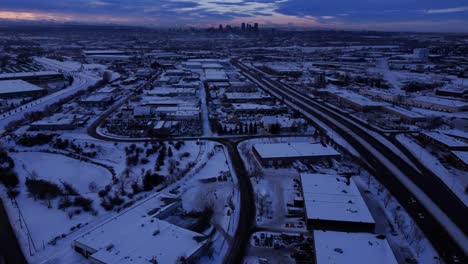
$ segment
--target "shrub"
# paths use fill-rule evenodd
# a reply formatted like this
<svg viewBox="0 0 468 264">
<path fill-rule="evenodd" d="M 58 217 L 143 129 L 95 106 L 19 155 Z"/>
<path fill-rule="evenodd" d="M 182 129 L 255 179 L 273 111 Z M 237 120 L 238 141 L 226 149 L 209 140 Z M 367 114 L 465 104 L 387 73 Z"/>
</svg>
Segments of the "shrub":
<svg viewBox="0 0 468 264">
<path fill-rule="evenodd" d="M 84 211 L 88 212 L 92 210 L 92 206 L 93 200 L 87 198 L 81 197 L 83 196 L 79 196 L 75 198 L 73 202 L 73 205 L 77 207 L 82 207 Z"/>
<path fill-rule="evenodd" d="M 4 170 L 0 171 L 0 183 L 1 183 L 7 187 L 12 188 L 16 187 L 19 183 L 19 180 L 17 175 L 16 172 L 10 169 L 6 169 L 8 170 Z"/>
<path fill-rule="evenodd" d="M 155 173 L 153 174 L 147 172 L 143 179 L 143 189 L 146 191 L 152 190 L 154 187 L 160 184 L 164 181 L 165 177 Z"/>
<path fill-rule="evenodd" d="M 64 188 L 63 194 L 66 195 L 76 196 L 80 195 L 78 191 L 70 184 L 66 182 L 62 182 L 63 190 Z"/>
</svg>

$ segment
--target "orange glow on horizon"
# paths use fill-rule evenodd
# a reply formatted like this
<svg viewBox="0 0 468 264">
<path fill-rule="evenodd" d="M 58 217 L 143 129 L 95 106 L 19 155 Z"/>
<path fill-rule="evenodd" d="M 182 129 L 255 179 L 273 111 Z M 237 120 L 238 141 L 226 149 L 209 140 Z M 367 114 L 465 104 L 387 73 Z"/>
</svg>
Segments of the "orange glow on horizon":
<svg viewBox="0 0 468 264">
<path fill-rule="evenodd" d="M 0 19 L 11 20 L 26 20 L 30 21 L 41 20 L 52 20 L 65 22 L 67 21 L 71 21 L 72 19 L 71 17 L 63 14 L 54 14 L 39 12 L 27 12 L 19 11 L 21 12 L 15 11 L 0 11 Z"/>
<path fill-rule="evenodd" d="M 88 15 L 76 14 L 54 13 L 43 12 L 15 11 L 0 11 L 0 20 L 15 20 L 38 21 L 45 21 L 68 22 L 73 22 L 71 21 L 80 22 L 88 22 L 111 23 L 128 23 L 133 22 L 129 19 L 124 17 L 119 17 L 104 15 Z"/>
</svg>

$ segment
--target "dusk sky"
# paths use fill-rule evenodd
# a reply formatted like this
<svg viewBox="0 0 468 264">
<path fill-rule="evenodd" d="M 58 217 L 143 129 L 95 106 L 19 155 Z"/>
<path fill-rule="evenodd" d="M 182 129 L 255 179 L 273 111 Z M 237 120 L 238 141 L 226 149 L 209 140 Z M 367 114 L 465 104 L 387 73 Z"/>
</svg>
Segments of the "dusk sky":
<svg viewBox="0 0 468 264">
<path fill-rule="evenodd" d="M 51 21 L 66 22 L 103 23 L 154 26 L 215 26 L 221 23 L 226 24 L 238 25 L 242 22 L 259 22 L 261 26 L 288 26 L 314 28 L 382 30 L 435 31 L 468 32 L 468 0 L 324 0 L 60 0 L 0 0 L 0 20 Z"/>
</svg>

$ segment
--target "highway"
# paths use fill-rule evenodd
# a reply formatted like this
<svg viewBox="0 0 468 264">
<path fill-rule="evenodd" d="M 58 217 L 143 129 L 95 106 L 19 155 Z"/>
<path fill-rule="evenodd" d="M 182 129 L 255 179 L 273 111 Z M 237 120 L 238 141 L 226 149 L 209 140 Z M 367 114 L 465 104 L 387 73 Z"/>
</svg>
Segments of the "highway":
<svg viewBox="0 0 468 264">
<path fill-rule="evenodd" d="M 466 263 L 466 254 L 468 245 L 466 236 L 467 226 L 467 209 L 452 192 L 438 184 L 439 179 L 434 179 L 428 175 L 423 175 L 400 156 L 396 154 L 387 146 L 376 139 L 365 129 L 336 112 L 329 109 L 322 104 L 276 81 L 267 78 L 261 73 L 234 60 L 233 64 L 239 68 L 246 77 L 274 96 L 295 108 L 300 110 L 307 115 L 313 116 L 334 130 L 356 149 L 371 167 L 367 168 L 383 183 L 405 208 L 448 264 L 460 260 Z M 416 199 L 416 203 L 408 203 L 412 199 Z"/>
</svg>

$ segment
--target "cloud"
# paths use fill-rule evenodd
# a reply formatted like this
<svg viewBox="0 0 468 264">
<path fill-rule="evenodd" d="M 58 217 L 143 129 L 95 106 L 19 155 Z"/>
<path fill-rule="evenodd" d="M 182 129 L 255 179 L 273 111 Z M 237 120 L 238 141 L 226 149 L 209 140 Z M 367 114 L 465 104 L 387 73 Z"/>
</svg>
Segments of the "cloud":
<svg viewBox="0 0 468 264">
<path fill-rule="evenodd" d="M 324 27 L 328 28 L 339 27 L 350 28 L 363 27 L 399 30 L 408 30 L 404 23 L 410 21 L 421 23 L 409 23 L 415 30 L 432 21 L 441 24 L 446 21 L 457 21 L 468 28 L 468 7 L 465 0 L 451 0 L 448 6 L 447 1 L 433 0 L 320 0 L 59 0 L 0 0 L 0 19 L 19 20 L 41 20 L 89 22 L 88 23 L 105 21 L 112 23 L 120 23 L 133 25 L 156 26 L 202 26 L 223 24 L 238 25 L 242 22 L 252 23 L 257 22 L 264 25 L 273 26 L 281 25 L 307 27 Z"/>
<path fill-rule="evenodd" d="M 468 6 L 460 6 L 462 7 L 457 7 L 441 9 L 434 9 L 424 10 L 425 13 L 430 14 L 438 14 L 451 13 L 455 13 L 468 11 Z"/>
</svg>

